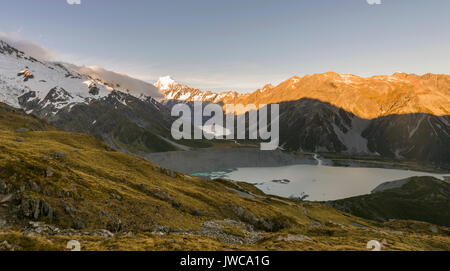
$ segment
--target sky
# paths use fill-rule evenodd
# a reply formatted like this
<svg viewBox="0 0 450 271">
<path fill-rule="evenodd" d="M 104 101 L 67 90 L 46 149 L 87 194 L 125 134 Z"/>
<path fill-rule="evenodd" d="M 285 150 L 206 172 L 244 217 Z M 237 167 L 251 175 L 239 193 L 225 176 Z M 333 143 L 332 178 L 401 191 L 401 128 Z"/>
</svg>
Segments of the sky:
<svg viewBox="0 0 450 271">
<path fill-rule="evenodd" d="M 0 0 L 0 36 L 17 42 L 42 58 L 68 62 L 78 65 L 95 66 L 122 73 L 153 83 L 161 76 L 171 75 L 176 81 L 206 90 L 220 91 L 231 90 L 242 92 L 253 91 L 269 83 L 276 84 L 295 75 L 300 76 L 331 71 L 362 76 L 382 75 L 403 72 L 420 74 L 429 73 L 450 73 L 450 0 L 444 0 L 105 0 Z"/>
</svg>

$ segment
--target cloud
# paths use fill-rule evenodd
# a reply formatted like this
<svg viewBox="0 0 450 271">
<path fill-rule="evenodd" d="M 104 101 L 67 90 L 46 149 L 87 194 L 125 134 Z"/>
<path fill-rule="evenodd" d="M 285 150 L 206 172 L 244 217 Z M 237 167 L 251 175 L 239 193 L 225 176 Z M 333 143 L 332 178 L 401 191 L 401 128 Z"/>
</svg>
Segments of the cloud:
<svg viewBox="0 0 450 271">
<path fill-rule="evenodd" d="M 81 0 L 67 0 L 67 3 L 70 5 L 76 5 L 74 4 L 79 5 L 81 4 Z"/>
<path fill-rule="evenodd" d="M 69 68 L 81 74 L 88 75 L 93 78 L 102 81 L 114 86 L 114 88 L 124 91 L 128 91 L 132 94 L 136 96 L 140 96 L 142 94 L 146 96 L 150 96 L 156 98 L 162 97 L 161 93 L 155 86 L 151 84 L 138 79 L 133 78 L 125 74 L 111 71 L 105 69 L 97 66 L 78 66 L 71 64 L 64 64 Z"/>
<path fill-rule="evenodd" d="M 381 0 L 367 0 L 367 3 L 370 5 L 374 5 L 375 4 L 380 5 L 382 3 Z"/>
<path fill-rule="evenodd" d="M 18 38 L 16 34 L 8 34 L 0 32 L 0 39 L 6 42 L 12 46 L 20 50 L 37 59 L 46 60 L 52 60 L 55 58 L 56 54 L 52 51 L 46 48 L 35 42 L 29 40 L 23 39 Z"/>
</svg>

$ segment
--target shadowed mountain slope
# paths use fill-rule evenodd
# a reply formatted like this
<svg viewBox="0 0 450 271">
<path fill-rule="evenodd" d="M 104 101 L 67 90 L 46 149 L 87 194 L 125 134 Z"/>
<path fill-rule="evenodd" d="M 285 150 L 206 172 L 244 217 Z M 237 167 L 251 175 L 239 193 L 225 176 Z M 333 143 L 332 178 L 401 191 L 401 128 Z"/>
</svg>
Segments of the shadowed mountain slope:
<svg viewBox="0 0 450 271">
<path fill-rule="evenodd" d="M 334 207 L 343 211 L 351 213 L 358 216 L 373 220 L 386 221 L 390 219 L 404 219 L 426 221 L 437 225 L 450 226 L 450 183 L 436 179 L 432 177 L 414 177 L 406 180 L 402 180 L 390 183 L 392 188 L 385 189 L 380 186 L 379 191 L 373 191 L 372 194 L 330 202 L 329 204 Z"/>
<path fill-rule="evenodd" d="M 433 163 L 448 167 L 450 163 L 450 116 L 436 116 L 431 114 L 421 113 L 398 115 L 390 115 L 373 119 L 364 119 L 342 109 L 325 102 L 305 98 L 297 101 L 285 102 L 280 104 L 280 145 L 289 150 L 297 151 L 341 153 L 364 153 L 389 158 L 413 160 L 426 163 Z"/>
</svg>

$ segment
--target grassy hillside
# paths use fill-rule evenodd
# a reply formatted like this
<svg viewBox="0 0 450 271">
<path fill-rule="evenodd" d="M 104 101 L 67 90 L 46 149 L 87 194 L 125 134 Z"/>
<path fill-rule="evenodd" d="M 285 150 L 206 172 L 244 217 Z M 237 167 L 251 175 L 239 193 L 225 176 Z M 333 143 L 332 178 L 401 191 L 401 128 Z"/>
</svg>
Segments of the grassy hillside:
<svg viewBox="0 0 450 271">
<path fill-rule="evenodd" d="M 266 195 L 252 185 L 224 180 L 208 181 L 174 172 L 156 166 L 138 157 L 112 151 L 106 144 L 90 136 L 59 131 L 40 120 L 23 112 L 0 104 L 0 250 L 65 250 L 67 240 L 80 240 L 83 250 L 315 250 L 364 250 L 368 240 L 386 240 L 384 250 L 450 250 L 450 230 L 444 227 L 437 227 L 426 223 L 401 221 L 385 223 L 375 222 L 352 216 L 321 203 L 299 202 Z"/>
<path fill-rule="evenodd" d="M 432 177 L 415 177 L 402 186 L 371 194 L 336 201 L 329 203 L 334 207 L 361 217 L 374 220 L 386 221 L 390 219 L 405 219 L 425 221 L 439 225 L 450 226 L 450 183 L 436 179 Z"/>
</svg>

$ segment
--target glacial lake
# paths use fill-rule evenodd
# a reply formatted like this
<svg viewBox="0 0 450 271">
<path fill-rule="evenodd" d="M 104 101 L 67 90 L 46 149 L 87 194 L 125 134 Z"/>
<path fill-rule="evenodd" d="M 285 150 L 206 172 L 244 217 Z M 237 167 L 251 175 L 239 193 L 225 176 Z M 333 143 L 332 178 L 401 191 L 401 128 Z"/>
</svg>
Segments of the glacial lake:
<svg viewBox="0 0 450 271">
<path fill-rule="evenodd" d="M 339 167 L 316 165 L 289 165 L 291 166 L 273 167 L 250 167 L 227 170 L 218 170 L 214 172 L 192 174 L 201 177 L 207 177 L 214 178 L 221 177 L 233 180 L 246 182 L 254 184 L 265 193 L 284 197 L 309 195 L 305 200 L 314 201 L 321 201 L 334 200 L 368 194 L 379 185 L 383 183 L 415 176 L 432 176 L 441 179 L 450 174 L 437 174 L 405 170 L 378 168 L 348 167 Z"/>
</svg>

